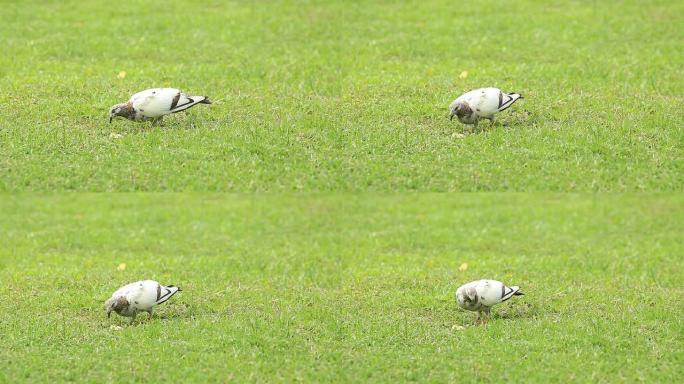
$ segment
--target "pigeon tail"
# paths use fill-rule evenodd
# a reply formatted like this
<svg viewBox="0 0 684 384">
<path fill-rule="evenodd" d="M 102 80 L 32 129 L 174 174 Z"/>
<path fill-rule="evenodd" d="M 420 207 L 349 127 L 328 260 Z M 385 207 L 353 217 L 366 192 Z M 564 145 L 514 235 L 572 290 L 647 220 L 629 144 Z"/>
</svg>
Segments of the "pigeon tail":
<svg viewBox="0 0 684 384">
<path fill-rule="evenodd" d="M 157 292 L 157 299 L 155 302 L 156 306 L 157 305 L 161 304 L 167 301 L 174 295 L 181 290 L 179 287 L 171 286 L 163 287 L 165 286 L 158 285 Z"/>
<path fill-rule="evenodd" d="M 513 287 L 509 287 L 514 290 L 513 296 L 520 296 L 525 294 L 521 291 L 520 290 L 519 286 L 511 286 Z"/>
<path fill-rule="evenodd" d="M 206 96 L 192 96 L 187 98 L 190 101 L 182 105 L 176 107 L 171 110 L 171 113 L 176 113 L 190 108 L 198 104 L 211 104 L 211 103 Z"/>
<path fill-rule="evenodd" d="M 523 98 L 523 96 L 517 93 L 510 93 L 506 94 L 506 100 L 504 100 L 504 97 L 502 93 L 499 93 L 499 106 L 497 111 L 499 112 L 503 111 L 507 109 L 511 106 L 518 100 Z"/>
<path fill-rule="evenodd" d="M 177 290 L 177 292 L 184 291 L 181 288 L 174 285 L 168 285 L 167 288 L 176 288 Z"/>
</svg>

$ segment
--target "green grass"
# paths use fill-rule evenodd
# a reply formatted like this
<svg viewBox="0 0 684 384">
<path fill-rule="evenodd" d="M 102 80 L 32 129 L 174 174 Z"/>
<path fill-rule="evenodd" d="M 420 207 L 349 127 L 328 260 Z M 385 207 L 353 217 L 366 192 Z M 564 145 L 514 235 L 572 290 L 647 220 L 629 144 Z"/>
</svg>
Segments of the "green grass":
<svg viewBox="0 0 684 384">
<path fill-rule="evenodd" d="M 628 194 L 641 191 L 681 192 L 684 181 L 684 4 L 680 1 L 402 1 L 235 1 L 46 2 L 30 0 L 0 3 L 0 192 L 58 192 L 54 195 L 0 194 L 0 383 L 37 382 L 576 382 L 679 382 L 684 375 L 684 293 L 682 289 L 684 194 Z M 209 96 L 216 103 L 168 117 L 163 128 L 123 121 L 107 124 L 108 108 L 139 90 L 166 85 Z M 526 96 L 498 118 L 506 124 L 463 136 L 464 126 L 448 120 L 446 106 L 463 91 L 492 85 Z M 103 302 L 120 285 L 149 277 L 185 290 L 157 310 L 154 318 L 129 325 L 122 317 L 106 318 Z M 452 297 L 460 283 L 487 277 L 522 286 L 526 294 L 494 309 L 494 318 L 487 327 L 473 326 L 475 315 L 458 309 Z M 180 191 L 184 194 L 71 194 L 64 191 Z M 411 191 L 532 191 L 538 194 L 430 194 Z M 617 195 L 550 194 L 546 191 L 629 192 Z M 239 192 L 244 194 L 210 194 L 206 191 Z"/>
<path fill-rule="evenodd" d="M 3 2 L 0 22 L 3 49 L 0 66 L 0 191 L 87 190 L 261 191 L 400 190 L 634 191 L 680 190 L 684 182 L 683 90 L 684 86 L 684 4 L 680 1 L 485 1 L 458 3 L 451 1 L 381 2 L 355 1 L 166 1 L 121 5 L 103 1 L 49 3 L 33 1 Z M 168 85 L 209 96 L 218 102 L 170 117 L 162 129 L 123 121 L 107 125 L 107 108 L 141 89 Z M 448 121 L 446 107 L 461 91 L 492 85 L 527 96 L 500 117 L 509 125 L 458 138 L 462 125 Z"/>
<path fill-rule="evenodd" d="M 682 284 L 684 198 L 680 195 L 552 195 L 485 194 L 377 196 L 350 195 L 250 196 L 199 194 L 68 194 L 60 196 L 17 195 L 0 198 L 0 382 L 228 382 L 296 382 L 478 382 L 676 382 L 684 376 L 684 312 Z M 129 326 L 124 318 L 107 319 L 102 303 L 119 285 L 145 277 L 180 286 L 185 290 L 157 310 L 154 319 Z M 520 285 L 527 294 L 495 308 L 488 327 L 473 326 L 474 314 L 457 309 L 452 296 L 460 283 L 484 277 L 494 278 Z M 116 270 L 120 262 L 128 265 L 124 271 Z"/>
</svg>

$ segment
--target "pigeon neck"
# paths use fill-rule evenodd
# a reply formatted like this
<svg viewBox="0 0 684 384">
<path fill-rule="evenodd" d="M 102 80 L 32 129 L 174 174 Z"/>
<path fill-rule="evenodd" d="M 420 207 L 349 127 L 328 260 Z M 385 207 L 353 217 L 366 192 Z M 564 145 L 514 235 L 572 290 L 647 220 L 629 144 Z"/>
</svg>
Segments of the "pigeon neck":
<svg viewBox="0 0 684 384">
<path fill-rule="evenodd" d="M 135 120 L 136 114 L 135 110 L 131 102 L 129 102 L 123 105 L 122 105 L 120 110 L 118 114 L 120 116 L 126 118 L 130 120 Z"/>
<path fill-rule="evenodd" d="M 114 304 L 113 309 L 118 313 L 122 311 L 127 308 L 129 304 L 128 300 L 124 297 L 118 297 Z"/>
<path fill-rule="evenodd" d="M 456 110 L 456 114 L 458 118 L 466 117 L 471 115 L 473 111 L 467 103 L 462 103 L 460 104 L 459 104 Z"/>
</svg>

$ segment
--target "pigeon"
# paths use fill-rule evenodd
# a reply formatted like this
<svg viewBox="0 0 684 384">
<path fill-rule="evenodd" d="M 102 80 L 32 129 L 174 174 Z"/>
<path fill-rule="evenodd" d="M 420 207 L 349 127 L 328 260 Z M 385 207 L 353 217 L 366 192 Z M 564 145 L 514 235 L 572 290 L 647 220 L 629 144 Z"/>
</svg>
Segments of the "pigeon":
<svg viewBox="0 0 684 384">
<path fill-rule="evenodd" d="M 500 281 L 492 280 L 478 280 L 466 284 L 458 288 L 456 292 L 456 300 L 459 306 L 464 309 L 478 312 L 478 319 L 485 323 L 487 319 L 482 316 L 483 312 L 488 319 L 490 312 L 490 308 L 494 305 L 504 302 L 514 296 L 524 295 L 518 286 L 513 286 L 509 287 Z"/>
<path fill-rule="evenodd" d="M 161 122 L 162 117 L 165 115 L 182 111 L 190 108 L 198 104 L 211 104 L 207 96 L 189 96 L 177 89 L 173 88 L 154 88 L 142 91 L 133 95 L 129 101 L 125 103 L 117 104 L 111 107 L 109 114 L 109 119 L 110 123 L 117 116 L 136 121 L 146 121 L 151 120 L 155 123 Z"/>
<path fill-rule="evenodd" d="M 108 317 L 110 317 L 112 310 L 123 317 L 132 317 L 131 322 L 134 320 L 138 312 L 148 312 L 151 318 L 154 305 L 162 304 L 170 299 L 173 295 L 182 290 L 178 287 L 172 285 L 168 286 L 164 286 L 156 281 L 150 280 L 145 280 L 128 284 L 118 289 L 105 303 Z"/>
<path fill-rule="evenodd" d="M 493 123 L 495 114 L 508 108 L 523 96 L 517 93 L 505 93 L 497 88 L 481 88 L 466 93 L 460 96 L 449 105 L 450 115 L 450 121 L 455 115 L 462 124 L 474 124 L 477 128 L 478 121 L 482 119 L 488 119 Z"/>
</svg>

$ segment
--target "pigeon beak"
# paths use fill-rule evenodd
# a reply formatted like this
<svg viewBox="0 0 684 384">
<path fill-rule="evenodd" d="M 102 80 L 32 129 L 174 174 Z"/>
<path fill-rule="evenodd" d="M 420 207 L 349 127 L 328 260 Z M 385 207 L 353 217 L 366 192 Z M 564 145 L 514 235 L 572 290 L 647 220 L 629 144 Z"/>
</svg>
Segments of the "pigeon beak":
<svg viewBox="0 0 684 384">
<path fill-rule="evenodd" d="M 450 121 L 452 121 L 454 116 L 454 113 L 452 112 L 449 117 Z"/>
<path fill-rule="evenodd" d="M 110 116 L 109 119 L 109 123 L 111 124 L 113 117 L 114 116 Z"/>
<path fill-rule="evenodd" d="M 111 316 L 111 310 L 108 310 L 107 313 L 108 318 L 112 317 Z"/>
</svg>

